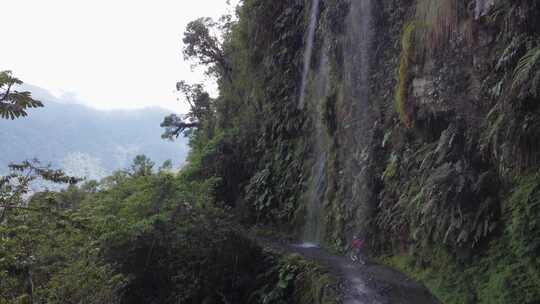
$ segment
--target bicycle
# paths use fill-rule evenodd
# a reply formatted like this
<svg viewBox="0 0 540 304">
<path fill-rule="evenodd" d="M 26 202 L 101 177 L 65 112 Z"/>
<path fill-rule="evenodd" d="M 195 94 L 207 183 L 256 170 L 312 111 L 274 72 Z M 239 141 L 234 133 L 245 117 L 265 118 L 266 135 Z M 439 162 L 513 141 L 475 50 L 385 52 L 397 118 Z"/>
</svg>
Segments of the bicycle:
<svg viewBox="0 0 540 304">
<path fill-rule="evenodd" d="M 350 252 L 349 257 L 351 260 L 353 264 L 357 264 L 357 263 L 361 265 L 366 265 L 366 262 L 364 258 L 362 258 L 358 252 L 354 252 L 354 250 Z"/>
<path fill-rule="evenodd" d="M 349 255 L 349 257 L 353 263 L 361 263 L 359 264 L 364 265 L 366 264 L 365 259 L 361 257 L 360 252 L 365 242 L 356 236 L 354 236 L 351 243 L 351 249 Z"/>
</svg>

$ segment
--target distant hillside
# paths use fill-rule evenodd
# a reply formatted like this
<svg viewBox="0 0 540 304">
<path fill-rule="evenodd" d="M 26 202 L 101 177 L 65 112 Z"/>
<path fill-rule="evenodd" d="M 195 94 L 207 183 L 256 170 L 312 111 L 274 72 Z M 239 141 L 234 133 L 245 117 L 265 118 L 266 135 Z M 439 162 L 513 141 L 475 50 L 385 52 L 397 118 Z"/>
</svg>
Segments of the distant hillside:
<svg viewBox="0 0 540 304">
<path fill-rule="evenodd" d="M 186 139 L 182 138 L 173 143 L 161 139 L 162 130 L 159 125 L 162 120 L 169 112 L 159 108 L 151 108 L 138 110 L 100 111 L 79 104 L 67 103 L 67 97 L 56 98 L 45 90 L 30 85 L 24 88 L 32 92 L 34 97 L 43 101 L 46 107 L 31 111 L 28 117 L 12 121 L 0 120 L 0 172 L 4 171 L 9 163 L 34 158 L 61 167 L 71 174 L 97 179 L 102 177 L 115 170 L 127 167 L 136 155 L 145 154 L 158 165 L 169 159 L 173 161 L 174 167 L 184 163 L 188 150 Z"/>
</svg>

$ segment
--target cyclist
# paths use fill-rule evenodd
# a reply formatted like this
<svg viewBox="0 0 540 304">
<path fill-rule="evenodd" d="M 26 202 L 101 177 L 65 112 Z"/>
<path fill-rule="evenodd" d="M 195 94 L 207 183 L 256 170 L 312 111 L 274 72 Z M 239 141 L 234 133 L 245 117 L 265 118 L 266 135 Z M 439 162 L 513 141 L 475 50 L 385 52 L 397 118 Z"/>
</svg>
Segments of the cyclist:
<svg viewBox="0 0 540 304">
<path fill-rule="evenodd" d="M 359 261 L 362 265 L 365 265 L 365 261 L 361 258 L 361 252 L 364 245 L 364 240 L 357 235 L 354 235 L 351 242 L 351 259 L 354 263 L 355 262 Z"/>
</svg>

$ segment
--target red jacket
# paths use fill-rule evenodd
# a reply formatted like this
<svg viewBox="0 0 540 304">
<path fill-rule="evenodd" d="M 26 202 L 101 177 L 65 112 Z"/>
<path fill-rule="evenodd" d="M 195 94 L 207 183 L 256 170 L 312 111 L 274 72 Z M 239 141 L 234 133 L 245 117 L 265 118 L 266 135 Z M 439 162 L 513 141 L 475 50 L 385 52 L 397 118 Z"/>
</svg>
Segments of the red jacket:
<svg viewBox="0 0 540 304">
<path fill-rule="evenodd" d="M 364 240 L 357 239 L 353 239 L 352 242 L 352 248 L 355 249 L 361 249 L 361 246 L 362 248 L 364 242 L 362 241 Z"/>
</svg>

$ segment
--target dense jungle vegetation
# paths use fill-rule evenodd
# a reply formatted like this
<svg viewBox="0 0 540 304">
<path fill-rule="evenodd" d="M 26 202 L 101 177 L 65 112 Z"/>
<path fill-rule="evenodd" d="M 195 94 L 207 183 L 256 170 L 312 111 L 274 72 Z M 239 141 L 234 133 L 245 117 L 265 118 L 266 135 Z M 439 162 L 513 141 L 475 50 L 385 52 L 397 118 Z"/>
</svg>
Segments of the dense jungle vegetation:
<svg viewBox="0 0 540 304">
<path fill-rule="evenodd" d="M 208 74 L 219 80 L 220 96 L 216 99 L 211 98 L 201 85 L 180 81 L 176 88 L 184 94 L 191 110 L 184 118 L 172 115 L 164 119 L 164 138 L 189 137 L 191 151 L 187 165 L 179 172 L 173 172 L 168 161 L 158 168 L 144 155 L 137 156 L 130 168 L 118 171 L 101 181 L 83 181 L 33 160 L 10 166 L 10 174 L 0 179 L 0 303 L 223 303 L 311 303 L 327 296 L 325 304 L 333 301 L 324 291 L 331 281 L 325 270 L 295 255 L 279 255 L 266 251 L 245 236 L 245 228 L 239 225 L 238 217 L 254 224 L 258 219 L 255 214 L 267 214 L 271 218 L 272 205 L 238 208 L 243 188 L 257 166 L 259 153 L 255 147 L 262 124 L 254 117 L 263 114 L 255 108 L 263 105 L 245 104 L 245 96 L 257 50 L 252 42 L 254 13 L 266 11 L 258 1 L 246 1 L 239 10 L 240 21 L 233 21 L 229 15 L 218 22 L 203 17 L 190 23 L 184 35 L 184 55 L 207 69 Z M 15 119 L 28 115 L 27 109 L 44 106 L 41 102 L 32 98 L 29 92 L 15 90 L 21 82 L 8 71 L 0 74 L 1 101 L 0 112 L 3 119 Z M 30 186 L 37 179 L 66 185 L 64 191 L 31 193 Z M 232 83 L 241 83 L 242 87 L 234 87 Z"/>
<path fill-rule="evenodd" d="M 405 130 L 399 134 L 415 134 L 409 144 L 415 155 L 405 152 L 392 152 L 384 172 L 383 208 L 377 219 L 383 229 L 394 232 L 393 244 L 382 245 L 381 251 L 389 255 L 388 262 L 426 283 L 443 303 L 537 303 L 540 298 L 540 269 L 537 258 L 540 253 L 538 227 L 539 222 L 538 131 L 538 93 L 539 8 L 537 1 L 417 1 L 415 13 L 403 22 L 398 82 L 395 95 L 395 106 Z M 440 99 L 452 102 L 451 108 L 422 107 L 416 94 L 413 79 L 430 79 L 429 75 L 441 83 Z M 466 65 L 467 59 L 472 59 L 475 71 L 470 73 L 464 68 L 451 69 L 449 65 Z M 472 96 L 460 101 L 455 92 L 462 89 Z M 478 130 L 458 130 L 478 125 Z M 465 83 L 459 83 L 458 77 L 468 77 Z M 407 241 L 398 234 L 410 234 Z M 407 251 L 397 249 L 406 243 Z M 474 106 L 467 109 L 459 108 L 467 104 Z M 430 101 L 433 96 L 421 96 Z M 453 75 L 458 69 L 461 76 Z M 475 10 L 469 9 L 476 3 Z"/>
<path fill-rule="evenodd" d="M 143 156 L 139 156 L 129 170 L 119 171 L 100 182 L 85 182 L 78 186 L 70 185 L 65 191 L 36 193 L 26 204 L 21 201 L 21 188 L 11 189 L 3 179 L 3 202 L 0 283 L 1 303 L 253 303 L 279 303 L 292 298 L 295 284 L 311 285 L 311 277 L 296 278 L 301 274 L 313 273 L 313 278 L 325 275 L 323 271 L 294 256 L 282 258 L 267 252 L 243 235 L 242 231 L 226 211 L 214 205 L 210 191 L 214 184 L 197 181 L 188 173 L 172 174 L 165 165 L 153 172 L 153 163 Z M 28 163 L 12 168 L 21 174 L 16 179 L 42 177 L 61 182 L 74 183 L 73 179 L 34 163 Z"/>
</svg>

